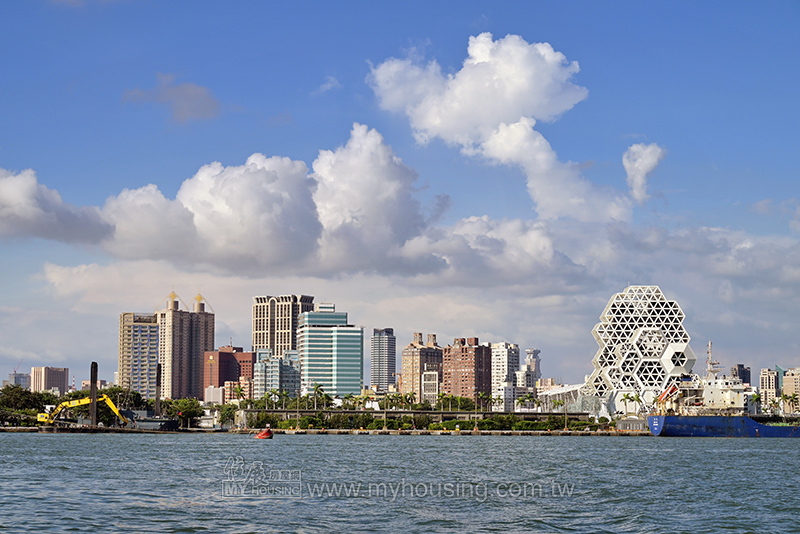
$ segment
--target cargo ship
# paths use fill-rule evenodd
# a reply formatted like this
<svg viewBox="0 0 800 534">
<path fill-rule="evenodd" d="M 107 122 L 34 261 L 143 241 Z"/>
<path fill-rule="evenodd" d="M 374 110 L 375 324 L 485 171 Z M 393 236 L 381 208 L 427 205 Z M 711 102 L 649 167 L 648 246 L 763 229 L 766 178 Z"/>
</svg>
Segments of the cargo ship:
<svg viewBox="0 0 800 534">
<path fill-rule="evenodd" d="M 652 415 L 647 418 L 651 433 L 655 436 L 678 437 L 768 437 L 789 438 L 800 437 L 800 426 L 793 426 L 789 424 L 762 424 L 745 415 Z"/>
<path fill-rule="evenodd" d="M 718 378 L 718 362 L 711 357 L 711 342 L 708 344 L 707 374 L 704 379 L 692 374 L 683 375 L 667 387 L 657 399 L 654 412 L 646 418 L 650 431 L 655 436 L 690 437 L 780 437 L 787 438 L 800 437 L 800 421 L 795 420 L 791 422 L 776 416 L 756 416 L 757 408 L 752 401 L 755 391 L 737 378 L 727 377 Z"/>
</svg>

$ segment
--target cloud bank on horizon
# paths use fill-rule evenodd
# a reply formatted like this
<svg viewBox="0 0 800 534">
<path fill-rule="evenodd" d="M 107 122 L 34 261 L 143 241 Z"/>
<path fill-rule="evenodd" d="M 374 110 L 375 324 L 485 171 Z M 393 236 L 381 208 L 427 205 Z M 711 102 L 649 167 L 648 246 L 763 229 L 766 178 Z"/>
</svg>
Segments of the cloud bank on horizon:
<svg viewBox="0 0 800 534">
<path fill-rule="evenodd" d="M 484 164 L 514 167 L 523 172 L 535 217 L 496 219 L 482 213 L 467 215 L 449 226 L 437 222 L 450 204 L 448 197 L 426 198 L 417 171 L 407 166 L 377 130 L 355 122 L 345 143 L 333 149 L 321 149 L 311 165 L 278 155 L 253 154 L 241 165 L 206 164 L 182 183 L 174 198 L 167 198 L 156 184 L 122 191 L 99 206 L 77 207 L 64 202 L 59 193 L 39 183 L 34 169 L 15 173 L 0 169 L 0 235 L 9 238 L 36 238 L 94 246 L 119 261 L 150 265 L 161 261 L 180 273 L 206 273 L 225 279 L 291 276 L 320 279 L 369 277 L 375 287 L 393 280 L 435 292 L 445 288 L 490 289 L 494 296 L 482 295 L 488 302 L 505 296 L 518 306 L 562 307 L 564 298 L 580 300 L 634 283 L 657 280 L 676 285 L 683 294 L 713 295 L 722 302 L 756 302 L 777 291 L 796 299 L 800 292 L 800 247 L 796 239 L 749 235 L 745 232 L 702 226 L 645 226 L 634 223 L 634 210 L 645 206 L 651 194 L 649 181 L 667 151 L 655 143 L 630 145 L 621 157 L 627 192 L 593 183 L 581 173 L 581 164 L 561 161 L 552 146 L 536 128 L 539 122 L 556 121 L 587 98 L 588 90 L 574 82 L 580 66 L 547 43 L 529 43 L 514 34 L 499 39 L 486 32 L 470 38 L 461 69 L 445 75 L 438 62 L 417 57 L 391 58 L 371 67 L 366 79 L 382 109 L 406 116 L 416 141 L 423 147 L 437 139 Z M 216 116 L 220 106 L 209 90 L 162 76 L 156 90 L 127 92 L 126 100 L 166 103 L 177 122 Z M 118 277 L 113 267 L 48 265 L 43 276 L 59 295 L 92 292 L 85 275 Z M 749 321 L 744 305 L 707 320 L 743 324 Z M 787 329 L 791 323 L 776 318 L 768 328 Z M 342 86 L 333 77 L 324 84 L 325 91 Z M 525 327 L 520 318 L 515 333 Z"/>
</svg>

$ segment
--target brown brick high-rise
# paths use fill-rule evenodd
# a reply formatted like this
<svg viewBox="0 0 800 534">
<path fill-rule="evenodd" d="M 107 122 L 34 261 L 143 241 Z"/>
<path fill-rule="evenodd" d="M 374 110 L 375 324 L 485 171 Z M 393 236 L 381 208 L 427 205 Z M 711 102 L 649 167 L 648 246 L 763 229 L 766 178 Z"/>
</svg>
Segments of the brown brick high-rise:
<svg viewBox="0 0 800 534">
<path fill-rule="evenodd" d="M 491 394 L 491 347 L 480 345 L 478 338 L 455 338 L 453 344 L 443 348 L 443 393 L 477 400 L 478 393 Z"/>
</svg>

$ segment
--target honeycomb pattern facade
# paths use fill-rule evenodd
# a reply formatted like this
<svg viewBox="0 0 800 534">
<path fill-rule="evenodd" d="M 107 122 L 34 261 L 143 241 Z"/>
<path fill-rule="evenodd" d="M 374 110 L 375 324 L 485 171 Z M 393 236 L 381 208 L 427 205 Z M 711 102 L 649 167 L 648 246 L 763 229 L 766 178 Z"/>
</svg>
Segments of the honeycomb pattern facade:
<svg viewBox="0 0 800 534">
<path fill-rule="evenodd" d="M 620 397 L 626 393 L 638 394 L 645 405 L 651 405 L 655 399 L 672 381 L 676 381 L 681 374 L 691 373 L 696 357 L 689 345 L 690 338 L 683 325 L 684 314 L 677 303 L 666 299 L 658 286 L 630 286 L 610 299 L 592 333 L 600 346 L 592 361 L 594 370 L 585 383 L 582 393 L 587 396 L 605 397 L 615 405 L 621 406 Z"/>
</svg>

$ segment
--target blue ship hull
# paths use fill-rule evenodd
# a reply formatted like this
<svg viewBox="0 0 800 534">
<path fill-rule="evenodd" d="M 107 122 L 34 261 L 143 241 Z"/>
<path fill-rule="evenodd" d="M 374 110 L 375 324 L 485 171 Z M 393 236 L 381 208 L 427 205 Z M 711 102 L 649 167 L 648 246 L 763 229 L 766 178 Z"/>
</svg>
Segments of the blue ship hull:
<svg viewBox="0 0 800 534">
<path fill-rule="evenodd" d="M 783 438 L 800 437 L 800 426 L 772 426 L 759 423 L 746 416 L 720 416 L 648 416 L 648 423 L 651 433 L 655 436 L 686 437 L 776 437 Z"/>
</svg>

